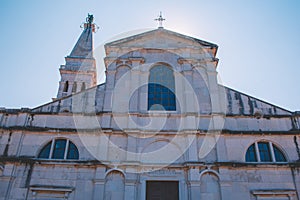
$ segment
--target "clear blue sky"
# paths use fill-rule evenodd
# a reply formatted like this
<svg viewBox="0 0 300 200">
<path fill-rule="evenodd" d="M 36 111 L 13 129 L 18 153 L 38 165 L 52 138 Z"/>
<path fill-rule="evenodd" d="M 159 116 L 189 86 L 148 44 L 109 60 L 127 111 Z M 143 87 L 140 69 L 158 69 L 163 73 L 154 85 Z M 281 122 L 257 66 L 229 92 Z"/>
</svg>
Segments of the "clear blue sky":
<svg viewBox="0 0 300 200">
<path fill-rule="evenodd" d="M 50 101 L 57 93 L 59 78 L 59 66 L 65 63 L 64 59 L 70 52 L 82 31 L 79 27 L 88 13 L 94 14 L 96 24 L 100 25 L 100 29 L 95 35 L 95 47 L 99 46 L 114 36 L 129 31 L 147 28 L 157 28 L 157 23 L 153 20 L 161 10 L 166 20 L 163 26 L 167 29 L 215 43 L 219 46 L 218 57 L 220 61 L 217 69 L 224 85 L 292 111 L 300 110 L 300 87 L 299 80 L 300 68 L 299 64 L 300 50 L 300 1 L 263 0 L 239 1 L 230 1 L 184 0 L 180 1 L 172 0 L 154 0 L 150 1 L 136 0 L 123 1 L 69 0 L 63 1 L 59 0 L 49 1 L 28 0 L 24 1 L 2 0 L 0 4 L 0 22 L 1 26 L 0 49 L 1 66 L 0 75 L 1 79 L 0 90 L 0 107 L 14 108 L 25 107 L 35 107 Z M 102 68 L 102 60 L 98 61 L 98 67 Z"/>
</svg>

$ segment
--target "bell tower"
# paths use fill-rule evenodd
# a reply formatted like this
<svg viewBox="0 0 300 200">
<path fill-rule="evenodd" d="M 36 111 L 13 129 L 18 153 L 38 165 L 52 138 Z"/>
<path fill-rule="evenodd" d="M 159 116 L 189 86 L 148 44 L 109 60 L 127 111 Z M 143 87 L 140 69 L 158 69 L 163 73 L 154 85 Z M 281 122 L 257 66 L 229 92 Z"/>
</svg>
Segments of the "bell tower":
<svg viewBox="0 0 300 200">
<path fill-rule="evenodd" d="M 59 71 L 60 71 L 61 79 L 59 83 L 58 93 L 57 94 L 57 98 L 61 98 L 70 94 L 79 92 L 86 89 L 97 85 L 97 80 L 96 61 L 93 55 L 93 34 L 95 31 L 96 26 L 93 22 L 94 18 L 93 15 L 88 14 L 86 21 L 84 24 L 83 31 L 74 47 L 69 56 L 65 57 L 65 65 L 61 65 Z"/>
</svg>

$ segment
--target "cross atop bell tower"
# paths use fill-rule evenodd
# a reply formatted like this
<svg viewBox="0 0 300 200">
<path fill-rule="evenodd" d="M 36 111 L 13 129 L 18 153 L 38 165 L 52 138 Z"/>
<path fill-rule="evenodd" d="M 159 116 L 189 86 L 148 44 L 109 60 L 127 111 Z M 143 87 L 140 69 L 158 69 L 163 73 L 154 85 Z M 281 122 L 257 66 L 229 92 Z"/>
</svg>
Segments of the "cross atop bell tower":
<svg viewBox="0 0 300 200">
<path fill-rule="evenodd" d="M 60 72 L 61 78 L 57 95 L 57 98 L 59 98 L 70 95 L 70 94 L 79 92 L 86 89 L 97 85 L 97 81 L 96 62 L 93 55 L 93 34 L 96 28 L 93 15 L 88 14 L 86 18 L 86 22 L 84 24 L 82 33 L 79 38 L 71 52 L 69 56 L 65 57 L 65 61 L 66 61 L 65 65 L 61 65 L 59 70 Z"/>
<path fill-rule="evenodd" d="M 162 12 L 160 12 L 160 14 L 157 19 L 154 20 L 159 22 L 159 27 L 157 28 L 163 28 L 162 22 L 166 20 L 166 18 L 165 20 L 162 16 Z"/>
</svg>

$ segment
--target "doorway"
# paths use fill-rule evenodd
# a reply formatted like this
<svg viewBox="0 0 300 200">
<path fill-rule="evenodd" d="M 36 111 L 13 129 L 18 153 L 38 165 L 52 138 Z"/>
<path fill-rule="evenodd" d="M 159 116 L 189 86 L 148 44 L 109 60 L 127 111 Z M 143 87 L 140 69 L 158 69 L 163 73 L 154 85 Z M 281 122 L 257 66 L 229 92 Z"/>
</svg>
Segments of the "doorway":
<svg viewBox="0 0 300 200">
<path fill-rule="evenodd" d="M 146 200 L 179 200 L 179 186 L 178 181 L 146 181 Z"/>
</svg>

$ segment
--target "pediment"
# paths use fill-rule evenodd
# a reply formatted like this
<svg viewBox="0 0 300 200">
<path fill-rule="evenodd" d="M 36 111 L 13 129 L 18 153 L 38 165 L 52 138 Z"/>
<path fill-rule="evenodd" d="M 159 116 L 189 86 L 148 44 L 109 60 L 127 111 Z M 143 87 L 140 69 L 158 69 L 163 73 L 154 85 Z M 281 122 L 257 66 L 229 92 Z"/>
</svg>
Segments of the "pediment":
<svg viewBox="0 0 300 200">
<path fill-rule="evenodd" d="M 206 48 L 213 49 L 216 51 L 218 46 L 215 44 L 184 35 L 171 31 L 161 28 L 159 28 L 154 30 L 135 35 L 118 40 L 108 43 L 104 46 L 109 47 L 113 47 L 144 48 L 154 48 L 167 49 L 188 48 Z"/>
</svg>

